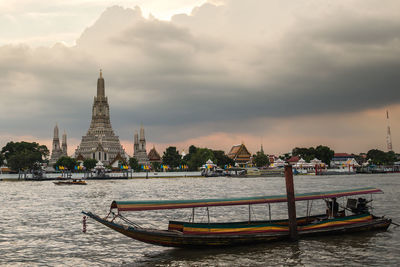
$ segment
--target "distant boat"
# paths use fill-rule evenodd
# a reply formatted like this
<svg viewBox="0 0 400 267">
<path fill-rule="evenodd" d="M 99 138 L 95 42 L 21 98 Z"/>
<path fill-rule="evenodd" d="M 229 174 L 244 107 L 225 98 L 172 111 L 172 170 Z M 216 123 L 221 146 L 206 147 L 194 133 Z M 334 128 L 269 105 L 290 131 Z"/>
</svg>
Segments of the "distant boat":
<svg viewBox="0 0 400 267">
<path fill-rule="evenodd" d="M 225 176 L 224 170 L 220 168 L 209 159 L 200 169 L 201 171 L 201 176 L 210 177 L 214 177 Z"/>
<path fill-rule="evenodd" d="M 246 170 L 244 168 L 236 167 L 232 167 L 225 169 L 224 174 L 225 172 L 225 176 L 232 177 L 246 177 Z"/>
<path fill-rule="evenodd" d="M 266 204 L 287 202 L 286 195 L 270 196 L 222 199 L 178 200 L 142 201 L 113 201 L 107 218 L 102 218 L 90 212 L 82 212 L 82 213 L 112 229 L 136 240 L 156 245 L 174 247 L 212 247 L 264 243 L 279 240 L 290 240 L 288 220 L 270 220 L 256 221 L 250 220 L 250 205 L 259 204 Z M 349 198 L 346 207 L 340 207 L 344 210 L 339 211 L 339 206 L 335 198 L 382 193 L 381 189 L 371 188 L 360 188 L 358 189 L 329 191 L 325 192 L 317 192 L 295 195 L 295 201 L 302 201 L 325 200 L 330 205 L 325 214 L 311 216 L 312 202 L 307 204 L 307 217 L 297 218 L 297 231 L 299 237 L 349 233 L 378 230 L 386 230 L 391 224 L 391 219 L 372 215 L 369 211 L 366 200 L 362 198 L 354 199 Z M 144 228 L 123 216 L 121 212 L 132 211 L 139 211 L 169 209 L 182 209 L 185 208 L 193 208 L 192 219 L 187 222 L 179 221 L 169 221 L 168 230 Z M 249 205 L 249 221 L 213 223 L 209 221 L 205 223 L 194 222 L 194 209 L 200 207 L 206 207 L 208 212 L 208 207 L 221 206 L 230 206 L 233 205 Z"/>
<path fill-rule="evenodd" d="M 78 179 L 72 179 L 74 180 L 62 181 L 52 182 L 56 185 L 87 185 L 86 181 Z"/>
<path fill-rule="evenodd" d="M 284 176 L 284 169 L 280 168 L 265 168 L 261 169 L 253 167 L 249 168 L 246 168 L 246 177 L 275 177 Z"/>
</svg>

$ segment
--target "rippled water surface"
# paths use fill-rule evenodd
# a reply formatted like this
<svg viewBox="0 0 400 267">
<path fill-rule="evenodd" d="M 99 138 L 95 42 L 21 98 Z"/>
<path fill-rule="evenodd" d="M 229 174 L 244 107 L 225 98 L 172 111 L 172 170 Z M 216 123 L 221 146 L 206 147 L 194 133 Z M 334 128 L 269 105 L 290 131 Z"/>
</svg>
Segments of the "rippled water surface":
<svg viewBox="0 0 400 267">
<path fill-rule="evenodd" d="M 138 242 L 111 230 L 89 219 L 87 223 L 87 233 L 82 233 L 82 210 L 91 211 L 102 216 L 106 214 L 112 200 L 175 199 L 212 198 L 281 194 L 285 193 L 284 177 L 271 177 L 269 178 L 202 178 L 146 179 L 111 181 L 88 181 L 88 186 L 55 186 L 51 181 L 37 182 L 0 182 L 0 265 L 23 266 L 49 265 L 79 266 L 108 266 L 119 265 L 142 266 L 254 266 L 277 265 L 293 266 L 300 265 L 395 266 L 400 264 L 400 228 L 390 227 L 388 231 L 353 235 L 307 238 L 295 243 L 280 242 L 262 245 L 229 248 L 189 250 L 159 247 Z M 400 175 L 365 175 L 317 177 L 313 176 L 295 176 L 295 187 L 297 193 L 371 186 L 383 189 L 385 194 L 374 195 L 374 213 L 392 218 L 394 222 L 400 223 Z M 169 219 L 188 219 L 192 210 L 172 210 L 139 212 L 128 215 L 130 219 L 143 225 L 166 228 Z M 210 215 L 214 221 L 221 221 L 225 219 L 246 220 L 248 213 L 248 207 L 222 207 L 210 209 Z M 269 209 L 263 205 L 253 207 L 252 218 L 265 219 Z M 276 217 L 284 217 L 287 209 L 284 204 L 272 205 L 272 214 Z M 200 221 L 206 219 L 205 210 L 197 209 L 196 218 Z M 315 203 L 312 208 L 315 213 L 324 212 L 324 207 Z M 306 209 L 301 204 L 296 207 L 298 216 L 304 215 Z"/>
</svg>

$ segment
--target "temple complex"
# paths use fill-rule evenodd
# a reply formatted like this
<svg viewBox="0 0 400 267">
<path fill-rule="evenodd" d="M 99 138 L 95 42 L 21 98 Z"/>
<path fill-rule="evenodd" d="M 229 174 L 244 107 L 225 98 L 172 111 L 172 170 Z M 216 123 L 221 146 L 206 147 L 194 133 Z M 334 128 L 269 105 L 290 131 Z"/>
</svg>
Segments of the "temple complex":
<svg viewBox="0 0 400 267">
<path fill-rule="evenodd" d="M 242 144 L 233 146 L 227 156 L 233 160 L 234 160 L 235 164 L 236 164 L 241 167 L 245 167 L 246 165 L 250 163 L 251 157 L 251 155 L 243 143 Z"/>
<path fill-rule="evenodd" d="M 86 159 L 93 158 L 102 162 L 105 166 L 111 163 L 116 157 L 120 157 L 126 159 L 126 154 L 119 141 L 119 137 L 115 135 L 111 125 L 109 111 L 108 99 L 105 95 L 105 84 L 104 79 L 102 76 L 102 72 L 100 69 L 100 76 L 97 82 L 97 96 L 94 97 L 94 101 L 92 109 L 92 117 L 90 126 L 86 135 L 82 137 L 82 140 L 75 152 L 75 158 Z"/>
<path fill-rule="evenodd" d="M 49 166 L 52 167 L 58 160 L 60 158 L 63 156 L 67 156 L 67 139 L 65 131 L 62 137 L 62 146 L 60 146 L 59 133 L 58 125 L 56 123 L 56 126 L 54 128 L 53 143 L 52 148 L 51 157 L 49 161 Z"/>
<path fill-rule="evenodd" d="M 135 132 L 134 137 L 134 153 L 133 157 L 137 159 L 139 165 L 149 165 L 150 162 L 149 161 L 147 154 L 146 147 L 146 143 L 143 125 L 141 125 L 140 132 L 140 138 L 138 135 L 137 131 Z"/>
</svg>

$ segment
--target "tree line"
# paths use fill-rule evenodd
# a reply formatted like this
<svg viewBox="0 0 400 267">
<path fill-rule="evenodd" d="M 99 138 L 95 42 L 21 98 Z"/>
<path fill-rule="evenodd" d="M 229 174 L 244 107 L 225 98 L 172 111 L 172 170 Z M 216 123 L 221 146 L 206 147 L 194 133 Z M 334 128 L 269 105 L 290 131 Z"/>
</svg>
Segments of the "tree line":
<svg viewBox="0 0 400 267">
<path fill-rule="evenodd" d="M 168 147 L 164 152 L 161 161 L 161 163 L 157 162 L 152 163 L 152 170 L 159 171 L 161 170 L 161 165 L 168 166 L 168 169 L 175 170 L 181 168 L 182 166 L 186 166 L 185 170 L 194 171 L 198 170 L 201 166 L 205 164 L 207 160 L 211 160 L 215 164 L 221 167 L 224 167 L 229 165 L 234 166 L 234 161 L 226 155 L 224 151 L 220 150 L 214 150 L 207 148 L 201 148 L 191 145 L 189 148 L 189 153 L 182 157 L 176 147 L 172 146 Z M 129 158 L 129 164 L 133 170 L 139 170 L 140 168 L 135 158 Z"/>
<path fill-rule="evenodd" d="M 223 150 L 213 150 L 206 148 L 198 148 L 193 145 L 189 147 L 189 153 L 182 158 L 175 146 L 169 146 L 163 154 L 161 162 L 156 162 L 152 163 L 151 169 L 157 171 L 161 171 L 161 165 L 169 166 L 169 169 L 175 170 L 180 166 L 187 166 L 186 170 L 197 170 L 209 159 L 219 166 L 235 165 L 234 164 L 233 160 L 228 157 Z M 30 143 L 22 141 L 23 142 L 9 142 L 2 149 L 0 155 L 0 165 L 6 162 L 8 167 L 13 171 L 39 170 L 43 164 L 49 162 L 48 158 L 50 154 L 48 148 L 44 145 L 40 145 L 35 142 Z M 68 156 L 63 156 L 52 166 L 56 169 L 61 166 L 72 171 L 79 165 L 76 159 Z M 127 161 L 123 161 L 119 162 L 119 165 L 129 165 L 134 171 L 142 171 L 142 166 L 139 165 L 137 159 L 132 157 Z M 93 169 L 97 163 L 97 159 L 86 159 L 82 162 L 86 170 Z M 110 168 L 112 166 L 105 166 Z"/>
<path fill-rule="evenodd" d="M 164 151 L 161 162 L 153 162 L 151 165 L 151 171 L 160 171 L 162 166 L 168 166 L 169 169 L 176 170 L 185 165 L 185 170 L 196 171 L 210 159 L 215 164 L 222 168 L 235 165 L 234 161 L 226 155 L 224 151 L 220 150 L 214 150 L 207 148 L 202 148 L 191 145 L 189 148 L 189 153 L 182 157 L 176 147 L 170 146 Z M 40 169 L 43 163 L 48 163 L 49 151 L 45 145 L 41 145 L 35 142 L 8 142 L 2 149 L 0 153 L 0 166 L 5 162 L 12 171 L 29 170 L 35 170 Z M 330 148 L 326 146 L 318 145 L 320 146 L 307 148 L 301 147 L 296 147 L 292 149 L 291 156 L 299 156 L 309 163 L 312 159 L 316 158 L 329 165 L 334 155 L 334 151 Z M 380 165 L 390 165 L 398 160 L 398 156 L 392 151 L 386 152 L 376 149 L 371 149 L 366 153 L 364 158 L 362 155 L 352 155 L 359 161 L 369 159 L 371 164 Z M 258 167 L 270 166 L 269 157 L 263 151 L 259 151 L 252 155 L 253 164 Z M 62 166 L 70 170 L 74 170 L 78 164 L 75 158 L 69 157 L 61 157 L 53 167 Z M 144 168 L 139 165 L 137 159 L 131 158 L 127 161 L 119 162 L 119 165 L 129 165 L 134 171 L 140 171 Z M 87 159 L 82 163 L 86 170 L 93 169 L 97 163 L 97 159 Z M 280 157 L 286 160 L 290 157 L 290 152 Z"/>
</svg>

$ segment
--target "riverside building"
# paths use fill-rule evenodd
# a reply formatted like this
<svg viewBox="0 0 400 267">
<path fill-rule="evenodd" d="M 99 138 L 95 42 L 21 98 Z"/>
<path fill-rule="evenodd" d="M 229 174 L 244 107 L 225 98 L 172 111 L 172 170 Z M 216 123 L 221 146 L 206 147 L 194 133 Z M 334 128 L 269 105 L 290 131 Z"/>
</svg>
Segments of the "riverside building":
<svg viewBox="0 0 400 267">
<path fill-rule="evenodd" d="M 102 162 L 105 165 L 109 165 L 116 158 L 127 158 L 124 150 L 119 141 L 119 137 L 115 135 L 111 125 L 109 111 L 108 99 L 105 95 L 105 84 L 104 79 L 102 76 L 102 72 L 100 69 L 100 76 L 97 82 L 97 96 L 94 97 L 94 101 L 92 109 L 92 117 L 90 126 L 85 136 L 82 137 L 82 140 L 75 152 L 75 157 L 83 160 L 92 158 Z"/>
</svg>

